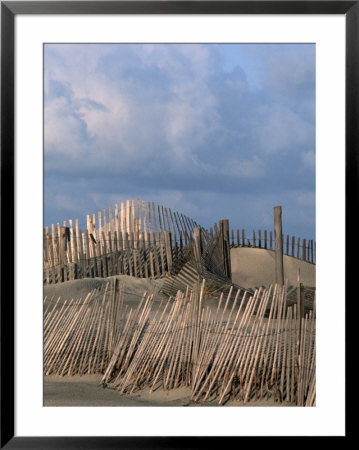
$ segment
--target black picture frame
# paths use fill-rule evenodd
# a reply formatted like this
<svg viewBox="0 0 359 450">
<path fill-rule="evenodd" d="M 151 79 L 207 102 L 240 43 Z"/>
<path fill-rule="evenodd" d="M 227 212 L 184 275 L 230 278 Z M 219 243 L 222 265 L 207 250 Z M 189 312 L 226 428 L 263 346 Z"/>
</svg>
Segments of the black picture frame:
<svg viewBox="0 0 359 450">
<path fill-rule="evenodd" d="M 0 218 L 1 234 L 1 419 L 1 436 L 0 447 L 8 449 L 72 449 L 87 448 L 92 449 L 137 448 L 141 449 L 178 448 L 199 448 L 211 446 L 239 444 L 236 437 L 68 437 L 22 437 L 14 435 L 15 410 L 14 401 L 14 258 L 14 158 L 14 21 L 17 14 L 226 14 L 335 14 L 345 15 L 346 21 L 346 204 L 346 236 L 356 236 L 354 214 L 353 210 L 358 203 L 359 95 L 359 1 L 237 1 L 92 1 L 1 1 L 1 214 Z M 351 258 L 358 245 L 346 239 L 346 299 L 353 288 L 349 272 Z M 346 341 L 348 342 L 348 331 L 346 326 Z M 346 408 L 348 408 L 348 399 L 346 395 Z M 349 437 L 348 426 L 345 437 Z"/>
</svg>

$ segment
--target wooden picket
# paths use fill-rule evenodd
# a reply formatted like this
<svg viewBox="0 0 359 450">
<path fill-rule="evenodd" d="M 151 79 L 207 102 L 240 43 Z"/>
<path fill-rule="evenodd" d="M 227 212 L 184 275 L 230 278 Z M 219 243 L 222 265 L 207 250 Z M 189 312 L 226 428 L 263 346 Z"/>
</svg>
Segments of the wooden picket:
<svg viewBox="0 0 359 450">
<path fill-rule="evenodd" d="M 301 317 L 296 306 L 288 306 L 287 286 L 276 285 L 250 293 L 231 287 L 227 293 L 219 293 L 218 307 L 212 309 L 207 306 L 207 280 L 203 281 L 184 291 L 177 291 L 176 295 L 157 306 L 153 294 L 144 293 L 133 310 L 123 306 L 127 288 L 115 278 L 103 291 L 96 290 L 89 292 L 85 299 L 44 299 L 44 375 L 67 375 L 102 374 L 102 384 L 116 390 L 121 394 L 130 394 L 147 386 L 151 392 L 159 388 L 166 390 L 182 387 L 190 387 L 189 403 L 202 403 L 215 399 L 220 406 L 230 399 L 240 401 L 245 404 L 252 399 L 272 398 L 277 402 L 300 406 L 315 406 L 316 392 L 316 324 L 315 305 Z"/>
<path fill-rule="evenodd" d="M 237 247 L 250 247 L 274 250 L 273 233 L 266 230 L 252 231 L 252 237 L 248 239 L 244 229 L 229 230 L 228 221 L 222 220 L 208 231 L 201 228 L 191 219 L 168 208 L 138 199 L 129 199 L 113 206 L 86 217 L 86 229 L 80 229 L 78 219 L 63 222 L 62 226 L 58 223 L 44 229 L 43 238 L 43 255 L 44 283 L 49 284 L 88 277 L 105 277 L 121 274 L 149 278 L 157 278 L 165 275 L 178 273 L 182 266 L 187 263 L 194 248 L 193 232 L 195 228 L 200 228 L 203 242 L 201 260 L 205 269 L 219 276 L 230 278 L 230 266 L 229 249 Z M 287 255 L 315 264 L 315 241 L 287 236 L 283 237 L 283 252 Z M 186 261 L 182 258 L 184 254 L 188 255 Z"/>
<path fill-rule="evenodd" d="M 269 240 L 268 237 L 268 231 L 264 230 L 252 231 L 252 238 L 247 237 L 244 229 L 239 229 L 235 230 L 231 229 L 231 248 L 244 247 L 268 249 L 269 250 L 274 250 L 274 240 L 272 231 L 269 232 Z M 283 235 L 283 252 L 284 254 L 304 261 L 315 265 L 316 258 L 315 251 L 315 243 L 314 241 L 288 235 Z M 236 241 L 234 238 L 235 234 L 237 237 Z"/>
</svg>

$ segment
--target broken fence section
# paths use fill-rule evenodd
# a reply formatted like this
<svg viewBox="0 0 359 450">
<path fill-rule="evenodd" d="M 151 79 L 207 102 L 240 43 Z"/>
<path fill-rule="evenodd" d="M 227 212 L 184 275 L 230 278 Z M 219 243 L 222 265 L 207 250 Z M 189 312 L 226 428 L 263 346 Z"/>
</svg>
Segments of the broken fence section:
<svg viewBox="0 0 359 450">
<path fill-rule="evenodd" d="M 300 319 L 296 306 L 286 306 L 287 287 L 276 285 L 267 289 L 260 289 L 251 294 L 231 287 L 227 294 L 221 293 L 216 309 L 206 306 L 206 280 L 191 290 L 182 291 L 160 304 L 156 303 L 154 293 L 144 293 L 137 307 L 133 309 L 124 306 L 125 289 L 116 278 L 112 286 L 108 285 L 104 292 L 93 291 L 84 299 L 67 301 L 44 299 L 44 374 L 68 375 L 97 373 L 103 375 L 102 384 L 124 394 L 129 394 L 146 386 L 152 391 L 158 388 L 169 389 L 185 386 L 191 389 L 189 402 L 203 402 L 214 399 L 221 405 L 229 399 L 237 399 L 245 403 L 254 398 L 274 397 L 277 401 L 300 406 L 314 406 L 316 401 L 315 378 L 316 374 L 315 323 L 315 308 Z"/>
<path fill-rule="evenodd" d="M 263 231 L 253 232 L 252 238 L 247 238 L 243 230 L 229 230 L 228 220 L 223 219 L 208 230 L 201 228 L 192 219 L 151 202 L 132 199 L 91 216 L 87 216 L 86 229 L 81 229 L 78 219 L 44 228 L 43 251 L 44 283 L 51 284 L 75 279 L 113 276 L 121 274 L 144 278 L 154 278 L 177 274 L 187 264 L 197 267 L 199 276 L 203 275 L 202 269 L 222 278 L 231 279 L 230 256 L 230 247 L 253 247 L 273 250 L 274 237 L 272 232 Z M 308 240 L 286 236 L 283 247 L 284 253 L 311 263 L 315 263 L 315 242 Z"/>
</svg>

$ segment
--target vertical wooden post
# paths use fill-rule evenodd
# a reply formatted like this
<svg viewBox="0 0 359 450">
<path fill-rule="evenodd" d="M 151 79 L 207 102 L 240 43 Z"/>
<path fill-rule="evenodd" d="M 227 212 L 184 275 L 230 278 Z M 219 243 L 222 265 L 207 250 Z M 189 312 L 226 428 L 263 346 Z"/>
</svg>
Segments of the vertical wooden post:
<svg viewBox="0 0 359 450">
<path fill-rule="evenodd" d="M 313 240 L 311 240 L 311 263 L 314 263 L 313 248 Z"/>
<path fill-rule="evenodd" d="M 59 252 L 61 280 L 63 283 L 65 280 L 65 266 L 66 260 L 65 262 L 66 256 L 66 247 L 67 231 L 67 227 L 64 226 L 60 228 L 60 239 Z"/>
<path fill-rule="evenodd" d="M 163 242 L 164 238 L 163 235 L 163 231 L 160 231 L 159 234 L 159 242 L 158 242 L 160 253 L 161 268 L 160 271 L 161 274 L 165 273 L 165 267 L 163 246 Z M 180 235 L 181 237 L 181 234 Z"/>
<path fill-rule="evenodd" d="M 202 246 L 202 242 L 201 229 L 200 227 L 196 227 L 193 232 L 194 242 L 194 254 L 195 262 L 198 264 L 202 263 L 201 262 L 201 256 L 203 251 Z"/>
<path fill-rule="evenodd" d="M 138 252 L 137 247 L 136 249 L 132 249 L 133 260 L 134 266 L 134 277 L 140 277 L 140 273 L 138 276 L 138 263 L 137 259 L 138 255 Z"/>
<path fill-rule="evenodd" d="M 264 247 L 266 250 L 268 246 L 267 239 L 267 230 L 264 230 Z"/>
<path fill-rule="evenodd" d="M 170 272 L 172 268 L 172 252 L 171 233 L 168 231 L 164 231 L 165 241 L 165 247 L 167 263 L 167 268 L 168 272 Z"/>
<path fill-rule="evenodd" d="M 229 219 L 221 219 L 219 222 L 220 241 L 224 272 L 225 276 L 231 279 L 231 271 L 230 256 L 229 233 Z"/>
<path fill-rule="evenodd" d="M 281 206 L 275 206 L 274 209 L 274 221 L 275 243 L 275 265 L 276 283 L 280 285 L 284 284 L 283 256 L 283 247 L 282 224 L 282 210 Z"/>
<path fill-rule="evenodd" d="M 306 239 L 303 239 L 302 244 L 302 260 L 305 261 L 307 260 L 306 253 Z"/>
<path fill-rule="evenodd" d="M 305 317 L 304 308 L 304 286 L 300 281 L 300 269 L 298 269 L 297 282 L 297 310 L 298 318 L 300 319 Z"/>
<path fill-rule="evenodd" d="M 286 238 L 286 255 L 289 255 L 289 235 L 287 235 Z"/>
<path fill-rule="evenodd" d="M 43 238 L 43 266 L 45 270 L 47 284 L 50 284 L 50 271 L 49 244 L 49 240 L 48 227 L 46 227 L 44 231 Z"/>
<path fill-rule="evenodd" d="M 300 314 L 300 318 L 304 318 L 305 317 L 304 300 L 304 285 L 301 283 L 299 283 L 298 290 L 298 296 L 300 300 L 300 304 L 298 306 L 298 313 Z"/>
<path fill-rule="evenodd" d="M 86 273 L 88 273 L 88 277 L 92 277 L 91 273 L 90 256 L 89 238 L 89 234 L 87 229 L 84 233 L 84 245 L 86 253 L 85 262 L 86 260 Z"/>
</svg>

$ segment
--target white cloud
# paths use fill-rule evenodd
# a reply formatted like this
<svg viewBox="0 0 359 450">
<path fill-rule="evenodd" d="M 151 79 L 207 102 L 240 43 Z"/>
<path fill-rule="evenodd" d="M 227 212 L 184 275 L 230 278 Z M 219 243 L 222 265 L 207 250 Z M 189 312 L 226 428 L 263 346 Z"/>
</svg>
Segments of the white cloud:
<svg viewBox="0 0 359 450">
<path fill-rule="evenodd" d="M 192 216 L 208 214 L 216 201 L 227 206 L 225 197 L 233 186 L 236 193 L 255 188 L 257 197 L 263 199 L 263 193 L 275 189 L 273 175 L 276 169 L 271 158 L 280 156 L 290 163 L 296 157 L 305 168 L 314 168 L 314 100 L 309 96 L 298 95 L 298 90 L 311 83 L 310 60 L 305 60 L 301 69 L 301 55 L 283 60 L 274 50 L 257 66 L 269 76 L 261 89 L 249 89 L 245 75 L 239 67 L 232 73 L 223 73 L 221 49 L 218 45 L 61 45 L 46 46 L 45 57 L 45 169 L 57 175 L 57 188 L 61 189 L 59 182 L 62 176 L 70 177 L 74 175 L 87 180 L 86 186 L 77 187 L 89 206 L 104 207 L 121 196 L 129 197 L 123 183 L 129 184 L 133 195 L 162 203 Z M 283 185 L 283 189 L 291 189 L 297 175 L 294 171 L 292 177 L 286 173 L 288 186 Z M 64 208 L 71 195 L 57 200 L 57 208 Z M 206 189 L 215 200 L 201 201 Z M 297 65 L 298 69 L 294 75 L 293 70 Z"/>
</svg>

